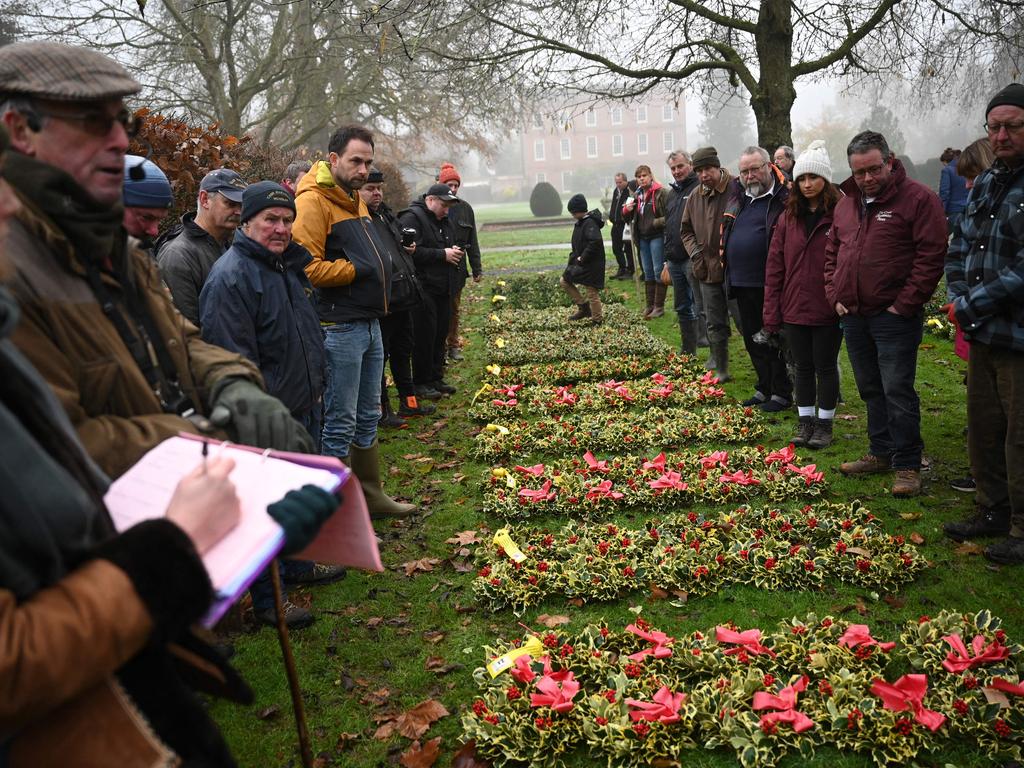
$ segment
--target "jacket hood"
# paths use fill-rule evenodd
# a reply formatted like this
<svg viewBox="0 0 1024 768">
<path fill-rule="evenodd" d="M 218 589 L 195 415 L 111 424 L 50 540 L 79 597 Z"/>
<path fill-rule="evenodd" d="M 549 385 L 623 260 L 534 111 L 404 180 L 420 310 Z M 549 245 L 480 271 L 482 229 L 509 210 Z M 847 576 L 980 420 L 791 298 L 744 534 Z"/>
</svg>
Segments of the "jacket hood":
<svg viewBox="0 0 1024 768">
<path fill-rule="evenodd" d="M 885 201 L 895 194 L 897 189 L 907 179 L 907 173 L 905 167 L 899 159 L 894 156 L 891 175 L 892 179 L 890 184 L 882 193 L 880 197 L 876 198 L 876 202 L 881 201 Z M 863 205 L 863 195 L 855 180 L 851 174 L 840 186 L 840 190 L 845 194 L 855 199 L 859 205 Z"/>
<path fill-rule="evenodd" d="M 232 247 L 244 255 L 262 263 L 277 271 L 290 270 L 300 272 L 312 259 L 308 251 L 302 246 L 293 240 L 281 255 L 275 254 L 248 236 L 239 228 L 235 233 Z"/>
<path fill-rule="evenodd" d="M 329 164 L 322 160 L 313 164 L 310 170 L 300 179 L 296 192 L 296 198 L 304 194 L 311 194 L 320 196 L 332 205 L 337 206 L 358 216 L 360 204 L 359 192 L 355 192 L 350 195 L 337 185 L 331 173 Z"/>
<path fill-rule="evenodd" d="M 581 225 L 587 218 L 591 219 L 595 222 L 599 229 L 605 225 L 605 221 L 603 212 L 600 209 L 596 208 L 591 210 L 583 217 L 577 220 L 577 225 Z"/>
<path fill-rule="evenodd" d="M 442 221 L 430 210 L 425 201 L 426 195 L 423 195 L 415 199 L 409 204 L 409 209 L 417 209 L 423 212 L 427 217 L 429 221 Z"/>
</svg>

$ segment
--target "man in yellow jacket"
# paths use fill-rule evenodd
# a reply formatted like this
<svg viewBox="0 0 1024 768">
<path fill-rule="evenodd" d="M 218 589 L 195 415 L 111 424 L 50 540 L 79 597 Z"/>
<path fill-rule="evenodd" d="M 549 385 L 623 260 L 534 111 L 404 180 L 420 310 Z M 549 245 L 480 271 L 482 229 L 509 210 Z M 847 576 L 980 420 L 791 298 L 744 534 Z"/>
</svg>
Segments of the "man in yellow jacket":
<svg viewBox="0 0 1024 768">
<path fill-rule="evenodd" d="M 389 252 L 380 238 L 358 190 L 366 183 L 374 155 L 373 133 L 359 125 L 339 127 L 330 138 L 328 160 L 316 163 L 298 184 L 293 239 L 308 250 L 312 259 L 305 272 L 318 292 L 318 312 L 325 334 L 327 373 L 322 451 L 348 462 L 361 483 L 372 517 L 404 517 L 414 512 L 414 505 L 397 503 L 381 490 L 377 428 L 380 416 L 380 390 L 384 358 L 379 319 L 389 313 L 392 267 Z"/>
</svg>

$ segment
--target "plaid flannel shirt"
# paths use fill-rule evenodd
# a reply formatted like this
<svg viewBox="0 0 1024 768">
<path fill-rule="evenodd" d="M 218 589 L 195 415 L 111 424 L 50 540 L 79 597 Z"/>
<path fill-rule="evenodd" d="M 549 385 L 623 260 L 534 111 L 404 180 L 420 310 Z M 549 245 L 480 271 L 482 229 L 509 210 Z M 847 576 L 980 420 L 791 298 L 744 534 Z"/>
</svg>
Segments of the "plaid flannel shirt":
<svg viewBox="0 0 1024 768">
<path fill-rule="evenodd" d="M 961 219 L 956 226 L 945 264 L 948 298 L 954 305 L 956 317 L 966 336 L 973 342 L 1024 352 L 1024 163 L 1012 171 L 998 159 L 994 166 L 980 176 L 969 198 Z"/>
</svg>

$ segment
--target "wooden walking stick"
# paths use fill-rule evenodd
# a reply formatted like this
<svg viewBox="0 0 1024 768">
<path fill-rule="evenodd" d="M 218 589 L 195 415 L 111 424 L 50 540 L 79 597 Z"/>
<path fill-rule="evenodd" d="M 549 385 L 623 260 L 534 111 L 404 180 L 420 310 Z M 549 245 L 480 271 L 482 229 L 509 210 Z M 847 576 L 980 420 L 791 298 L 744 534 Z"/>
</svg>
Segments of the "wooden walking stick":
<svg viewBox="0 0 1024 768">
<path fill-rule="evenodd" d="M 301 759 L 304 768 L 313 768 L 312 756 L 302 697 L 284 613 L 280 572 L 278 561 L 275 557 L 271 565 L 271 577 L 277 622 L 277 629 L 290 690 L 296 726 L 298 734 Z"/>
</svg>

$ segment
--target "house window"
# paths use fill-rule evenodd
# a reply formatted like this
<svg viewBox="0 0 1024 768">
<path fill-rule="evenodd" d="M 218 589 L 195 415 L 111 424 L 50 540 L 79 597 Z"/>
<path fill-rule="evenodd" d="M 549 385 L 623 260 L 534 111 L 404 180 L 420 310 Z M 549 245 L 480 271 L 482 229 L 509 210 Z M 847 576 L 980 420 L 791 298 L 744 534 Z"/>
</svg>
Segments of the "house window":
<svg viewBox="0 0 1024 768">
<path fill-rule="evenodd" d="M 598 141 L 596 136 L 588 136 L 586 140 L 587 154 L 587 158 L 597 158 L 598 154 Z"/>
<path fill-rule="evenodd" d="M 568 138 L 562 138 L 560 141 L 560 158 L 563 160 L 567 160 L 571 158 L 571 140 Z"/>
<path fill-rule="evenodd" d="M 536 183 L 546 182 L 546 173 L 542 172 L 538 172 L 536 175 Z"/>
<path fill-rule="evenodd" d="M 571 192 L 572 175 L 572 171 L 561 171 L 561 192 Z"/>
<path fill-rule="evenodd" d="M 586 110 L 585 117 L 585 123 L 586 127 L 597 127 L 597 117 L 596 112 L 593 108 Z"/>
<path fill-rule="evenodd" d="M 534 157 L 535 161 L 545 161 L 545 142 L 542 140 L 537 140 L 534 144 Z"/>
<path fill-rule="evenodd" d="M 674 149 L 674 132 L 668 131 L 663 132 L 663 152 L 672 152 Z"/>
<path fill-rule="evenodd" d="M 623 139 L 622 135 L 613 135 L 612 140 L 612 156 L 623 156 Z"/>
<path fill-rule="evenodd" d="M 638 124 L 642 123 L 646 123 L 648 121 L 647 106 L 645 105 L 641 105 L 636 108 L 636 120 Z"/>
<path fill-rule="evenodd" d="M 532 120 L 532 124 L 535 129 L 539 129 L 543 128 L 543 121 L 542 116 L 538 113 L 533 113 Z"/>
<path fill-rule="evenodd" d="M 672 104 L 665 104 L 662 108 L 662 118 L 663 122 L 674 122 L 674 114 L 675 110 Z"/>
<path fill-rule="evenodd" d="M 611 110 L 611 125 L 622 125 L 622 107 L 613 107 Z"/>
<path fill-rule="evenodd" d="M 648 152 L 648 138 L 646 133 L 641 133 L 637 135 L 637 153 L 640 155 L 646 155 Z"/>
</svg>

